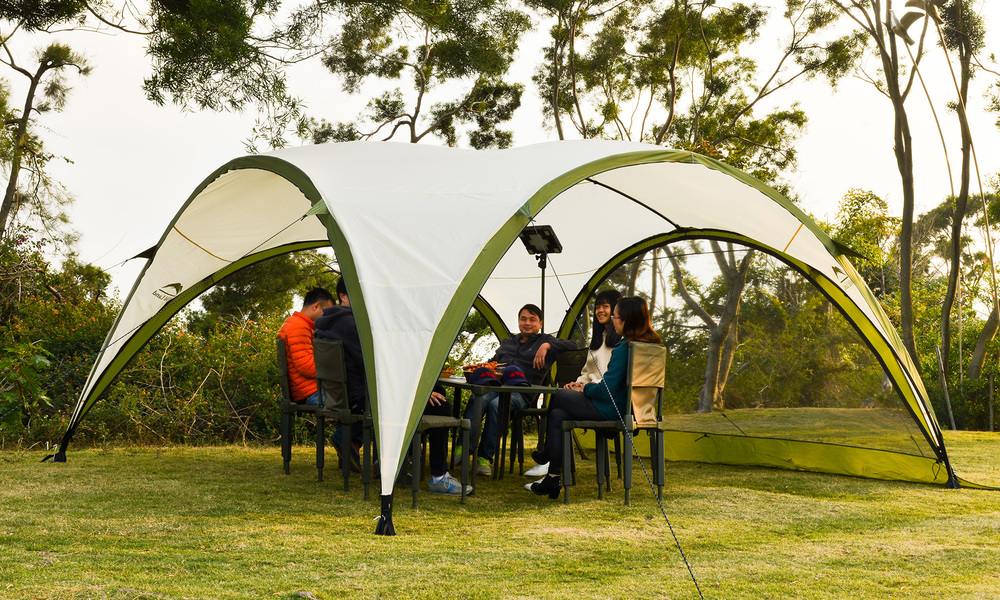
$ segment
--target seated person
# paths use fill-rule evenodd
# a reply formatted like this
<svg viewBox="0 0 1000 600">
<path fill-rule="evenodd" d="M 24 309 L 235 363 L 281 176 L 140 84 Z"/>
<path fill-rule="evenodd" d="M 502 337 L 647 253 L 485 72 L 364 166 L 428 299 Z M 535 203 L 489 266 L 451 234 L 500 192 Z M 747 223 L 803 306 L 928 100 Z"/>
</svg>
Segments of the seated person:
<svg viewBox="0 0 1000 600">
<path fill-rule="evenodd" d="M 305 296 L 302 308 L 286 318 L 277 335 L 284 340 L 286 348 L 286 357 L 291 398 L 293 402 L 309 405 L 317 405 L 319 398 L 317 389 L 315 367 L 312 342 L 313 338 L 314 321 L 320 316 L 325 308 L 334 306 L 334 298 L 325 288 L 312 288 Z"/>
<path fill-rule="evenodd" d="M 592 333 L 587 360 L 576 383 L 582 384 L 593 383 L 601 380 L 606 370 L 614 347 L 621 338 L 612 325 L 611 318 L 614 308 L 621 297 L 621 293 L 615 290 L 604 290 L 595 295 L 594 312 L 592 316 Z M 541 464 L 534 467 L 525 472 L 525 476 L 532 477 L 548 474 L 548 464 Z M 526 484 L 526 488 L 530 488 L 530 484 Z"/>
<path fill-rule="evenodd" d="M 548 407 L 545 444 L 545 448 L 532 454 L 538 464 L 549 463 L 548 475 L 538 482 L 531 484 L 529 489 L 537 495 L 547 495 L 553 499 L 557 498 L 561 489 L 561 478 L 563 454 L 562 423 L 566 420 L 620 420 L 626 411 L 624 403 L 627 395 L 628 345 L 633 342 L 661 343 L 660 337 L 652 328 L 647 304 L 641 297 L 627 297 L 621 299 L 614 309 L 612 321 L 616 332 L 623 337 L 615 346 L 602 381 L 584 384 L 573 382 L 553 395 Z"/>
<path fill-rule="evenodd" d="M 340 278 L 335 289 L 341 304 L 325 308 L 315 322 L 315 336 L 319 338 L 343 341 L 349 405 L 354 414 L 363 414 L 367 382 L 360 340 L 344 279 Z M 451 495 L 461 495 L 461 483 L 449 474 L 447 457 L 448 429 L 431 429 L 427 434 L 429 450 L 430 476 L 429 492 Z M 424 414 L 446 416 L 452 416 L 452 409 L 441 388 L 435 388 L 428 401 Z M 357 460 L 356 451 L 360 446 L 361 424 L 357 423 L 352 426 L 352 443 L 356 446 L 351 458 L 352 464 Z M 340 452 L 340 428 L 332 435 L 335 448 Z M 472 494 L 472 486 L 466 486 L 466 494 Z"/>
<path fill-rule="evenodd" d="M 526 304 L 518 313 L 519 335 L 503 340 L 491 360 L 522 369 L 529 385 L 541 385 L 559 353 L 568 350 L 576 349 L 575 343 L 567 340 L 560 340 L 551 335 L 540 333 L 543 325 L 540 308 L 533 304 Z M 482 397 L 484 424 L 480 436 L 476 469 L 477 474 L 487 476 L 492 474 L 491 464 L 496 450 L 499 426 L 499 392 L 490 392 Z M 535 398 L 514 392 L 511 396 L 511 409 L 512 413 L 526 408 Z M 470 402 L 463 417 L 471 419 L 473 402 Z M 456 461 L 460 460 L 461 452 L 456 452 Z"/>
</svg>

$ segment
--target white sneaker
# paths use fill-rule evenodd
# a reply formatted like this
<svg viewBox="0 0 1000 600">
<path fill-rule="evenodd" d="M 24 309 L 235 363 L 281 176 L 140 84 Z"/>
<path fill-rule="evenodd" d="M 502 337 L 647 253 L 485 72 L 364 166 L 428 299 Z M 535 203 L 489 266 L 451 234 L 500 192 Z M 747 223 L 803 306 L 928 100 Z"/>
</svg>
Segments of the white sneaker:
<svg viewBox="0 0 1000 600">
<path fill-rule="evenodd" d="M 536 465 L 524 473 L 525 476 L 530 477 L 536 477 L 543 476 L 548 474 L 549 464 L 545 462 L 545 464 Z"/>
<path fill-rule="evenodd" d="M 449 474 L 445 474 L 440 481 L 431 481 L 429 484 L 429 491 L 433 493 L 457 496 L 461 496 L 461 483 Z M 473 490 L 472 486 L 466 485 L 466 495 L 471 494 Z"/>
<path fill-rule="evenodd" d="M 545 466 L 546 470 L 546 475 L 543 475 L 541 479 L 524 485 L 524 488 L 529 491 L 533 491 L 531 486 L 536 483 L 541 483 L 546 478 L 547 472 L 547 464 L 545 465 L 538 465 L 541 466 Z"/>
</svg>

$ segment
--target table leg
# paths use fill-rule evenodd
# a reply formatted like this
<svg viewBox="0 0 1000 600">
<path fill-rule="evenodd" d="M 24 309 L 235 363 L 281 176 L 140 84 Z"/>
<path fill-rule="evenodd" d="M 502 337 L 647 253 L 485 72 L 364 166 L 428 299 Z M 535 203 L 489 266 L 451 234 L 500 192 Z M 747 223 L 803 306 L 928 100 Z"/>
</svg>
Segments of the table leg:
<svg viewBox="0 0 1000 600">
<path fill-rule="evenodd" d="M 505 456 L 509 431 L 509 425 L 511 401 L 511 392 L 501 392 L 499 396 L 498 417 L 499 448 L 497 450 L 494 461 L 496 468 L 493 473 L 493 479 L 502 481 L 504 473 Z"/>
<path fill-rule="evenodd" d="M 471 470 L 471 484 L 475 487 L 476 477 L 476 460 L 478 456 L 478 447 L 482 424 L 483 405 L 481 396 L 473 393 L 470 399 L 472 405 L 471 426 L 469 438 L 470 448 L 463 449 L 464 452 L 472 455 Z"/>
</svg>

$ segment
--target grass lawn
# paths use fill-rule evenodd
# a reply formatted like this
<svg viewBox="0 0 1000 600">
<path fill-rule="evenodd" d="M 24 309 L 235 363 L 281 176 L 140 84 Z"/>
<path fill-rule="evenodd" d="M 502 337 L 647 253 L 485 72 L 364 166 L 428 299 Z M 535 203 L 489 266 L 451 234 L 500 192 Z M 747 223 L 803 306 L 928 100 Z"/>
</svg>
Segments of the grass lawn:
<svg viewBox="0 0 1000 600">
<path fill-rule="evenodd" d="M 696 590 L 638 465 L 632 507 L 624 507 L 619 481 L 603 502 L 596 499 L 592 462 L 581 462 L 581 476 L 568 507 L 522 490 L 525 478 L 514 475 L 498 483 L 483 477 L 468 505 L 422 492 L 419 511 L 410 509 L 408 490 L 397 490 L 394 519 L 399 536 L 387 538 L 372 535 L 379 500 L 363 501 L 358 478 L 344 494 L 334 458 L 328 462 L 327 482 L 317 483 L 308 447 L 296 447 L 291 476 L 282 475 L 279 448 L 130 448 L 70 451 L 67 464 L 40 464 L 41 452 L 0 452 L 0 598 L 80 599 L 237 598 L 699 598 Z M 921 598 L 994 599 L 1000 595 L 1000 491 L 963 490 L 771 469 L 668 463 L 664 506 L 706 599 L 804 598 Z M 945 432 L 955 468 L 965 479 L 1000 486 L 1000 434 Z"/>
</svg>

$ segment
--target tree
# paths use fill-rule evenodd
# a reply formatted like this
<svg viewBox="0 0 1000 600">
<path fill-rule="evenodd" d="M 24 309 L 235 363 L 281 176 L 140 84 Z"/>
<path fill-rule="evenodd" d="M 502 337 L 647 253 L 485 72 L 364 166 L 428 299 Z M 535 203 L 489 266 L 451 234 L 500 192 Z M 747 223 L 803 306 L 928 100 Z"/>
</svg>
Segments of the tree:
<svg viewBox="0 0 1000 600">
<path fill-rule="evenodd" d="M 293 10 L 287 21 L 266 31 L 265 21 L 276 17 L 279 0 L 227 3 L 221 11 L 212 0 L 199 0 L 180 4 L 163 0 L 153 4 L 154 19 L 149 53 L 154 59 L 154 73 L 144 84 L 150 98 L 163 104 L 168 98 L 180 105 L 216 109 L 239 109 L 252 104 L 265 108 L 269 116 L 258 132 L 273 146 L 283 145 L 283 128 L 293 124 L 300 135 L 311 134 L 316 140 L 388 138 L 404 130 L 410 143 L 435 135 L 450 145 L 456 144 L 463 128 L 467 129 L 470 145 L 477 148 L 507 147 L 513 135 L 499 128 L 519 105 L 522 86 L 504 81 L 521 37 L 530 25 L 527 16 L 499 0 L 412 0 L 392 2 L 338 0 L 306 5 Z M 301 102 L 290 95 L 285 85 L 285 65 L 318 58 L 333 75 L 339 77 L 346 93 L 359 93 L 364 85 L 410 81 L 409 91 L 398 85 L 375 96 L 355 123 L 333 123 L 306 120 Z"/>
<path fill-rule="evenodd" d="M 53 43 L 35 53 L 37 65 L 30 68 L 22 66 L 16 61 L 10 45 L 11 34 L 0 38 L 5 57 L 0 62 L 27 79 L 28 86 L 20 113 L 9 106 L 9 100 L 0 105 L 1 115 L 10 128 L 4 131 L 8 148 L 5 158 L 9 161 L 7 186 L 0 208 L 0 238 L 4 235 L 20 210 L 31 206 L 44 227 L 60 220 L 50 212 L 47 205 L 51 200 L 60 203 L 66 200 L 45 172 L 45 164 L 53 157 L 45 152 L 41 141 L 33 132 L 34 113 L 41 113 L 51 110 L 60 110 L 65 106 L 69 91 L 65 76 L 66 72 L 73 71 L 82 76 L 89 74 L 90 69 L 85 58 L 61 43 Z M 19 178 L 26 166 L 29 175 L 26 186 Z M 0 94 L 9 99 L 9 89 L 0 90 Z"/>
<path fill-rule="evenodd" d="M 898 239 L 899 219 L 889 215 L 886 201 L 870 191 L 850 189 L 841 201 L 835 221 L 825 227 L 832 237 L 864 257 L 855 261 L 855 267 L 877 298 L 890 294 L 898 294 L 898 255 L 895 246 Z"/>
<path fill-rule="evenodd" d="M 292 254 L 281 255 L 238 271 L 217 284 L 200 297 L 202 310 L 191 312 L 188 317 L 188 329 L 207 336 L 220 324 L 241 325 L 248 321 L 261 321 L 266 318 L 283 315 L 293 308 L 293 301 L 296 294 L 301 296 L 314 287 L 323 287 L 333 292 L 339 273 L 334 265 L 327 264 L 320 253 L 307 251 Z"/>
<path fill-rule="evenodd" d="M 962 141 L 962 160 L 960 189 L 955 201 L 954 217 L 952 221 L 950 262 L 948 286 L 943 303 L 941 319 L 941 345 L 947 353 L 951 347 L 951 321 L 952 309 L 960 282 L 963 222 L 968 209 L 972 158 L 972 141 L 967 112 L 968 88 L 974 73 L 973 57 L 984 47 L 985 30 L 981 19 L 972 9 L 971 2 L 960 0 L 950 4 L 944 11 L 942 17 L 946 26 L 938 29 L 942 45 L 958 50 L 960 69 L 960 82 L 956 91 L 958 95 L 955 105 Z M 946 362 L 945 369 L 947 375 L 951 363 Z M 993 312 L 998 309 L 994 297 Z"/>
<path fill-rule="evenodd" d="M 357 139 L 392 139 L 401 129 L 407 142 L 417 143 L 429 135 L 437 136 L 450 146 L 458 144 L 459 126 L 467 124 L 472 126 L 468 133 L 470 145 L 475 148 L 510 147 L 513 134 L 497 127 L 511 119 L 519 106 L 523 86 L 503 80 L 512 63 L 522 35 L 529 27 L 527 16 L 496 0 L 462 0 L 451 2 L 418 0 L 388 5 L 373 3 L 358 9 L 347 8 L 345 21 L 340 32 L 324 50 L 323 65 L 341 80 L 345 91 L 356 94 L 368 80 L 411 81 L 410 91 L 398 86 L 372 99 L 365 114 L 351 127 Z M 318 135 L 326 137 L 345 126 L 321 123 L 315 129 Z M 435 96 L 444 98 L 429 106 L 429 99 Z"/>
<path fill-rule="evenodd" d="M 830 0 L 841 12 L 855 22 L 873 46 L 880 65 L 879 80 L 867 74 L 863 75 L 892 105 L 894 115 L 893 126 L 894 153 L 901 182 L 903 204 L 900 234 L 900 318 L 903 342 L 913 361 L 920 365 L 914 334 L 913 271 L 913 232 L 915 195 L 913 173 L 913 149 L 911 132 L 905 105 L 922 58 L 928 20 L 925 18 L 912 68 L 908 70 L 901 60 L 897 39 L 903 36 L 904 42 L 908 37 L 892 10 L 892 0 Z"/>
<path fill-rule="evenodd" d="M 709 332 L 704 383 L 700 393 L 696 409 L 700 413 L 710 412 L 715 408 L 724 408 L 723 394 L 738 342 L 738 329 L 736 323 L 740 308 L 740 299 L 746 283 L 746 277 L 754 254 L 754 250 L 747 250 L 743 257 L 737 262 L 734 245 L 729 242 L 725 252 L 717 241 L 709 240 L 720 271 L 724 295 L 717 307 L 718 319 L 714 318 L 690 292 L 677 255 L 668 245 L 663 249 L 673 268 L 676 289 L 692 312 L 704 323 Z"/>
<path fill-rule="evenodd" d="M 834 83 L 854 64 L 860 41 L 855 35 L 823 42 L 816 41 L 835 20 L 836 14 L 817 2 L 788 2 L 784 13 L 790 33 L 770 75 L 759 82 L 757 63 L 745 56 L 746 50 L 759 36 L 769 15 L 762 8 L 743 4 L 681 1 L 662 4 L 643 0 L 627 2 L 565 2 L 537 0 L 527 4 L 554 21 L 549 33 L 553 43 L 545 49 L 545 58 L 533 78 L 545 103 L 545 115 L 554 125 L 561 139 L 565 137 L 563 121 L 568 119 L 582 138 L 596 137 L 639 140 L 685 148 L 713 147 L 731 163 L 769 181 L 794 162 L 792 143 L 805 122 L 805 114 L 796 108 L 776 109 L 760 118 L 753 112 L 764 100 L 798 80 L 824 75 Z"/>
</svg>

